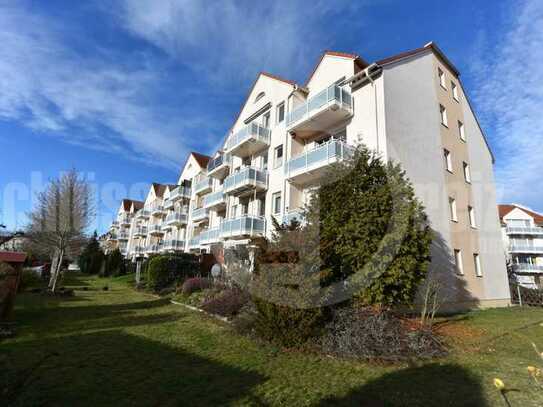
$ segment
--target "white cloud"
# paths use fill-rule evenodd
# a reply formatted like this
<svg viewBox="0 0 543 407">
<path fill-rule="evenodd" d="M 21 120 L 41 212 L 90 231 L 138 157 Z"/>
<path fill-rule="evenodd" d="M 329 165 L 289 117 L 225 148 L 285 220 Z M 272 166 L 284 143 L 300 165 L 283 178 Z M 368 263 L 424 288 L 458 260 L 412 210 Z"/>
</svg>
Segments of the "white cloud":
<svg viewBox="0 0 543 407">
<path fill-rule="evenodd" d="M 527 205 L 542 208 L 543 171 L 543 4 L 540 0 L 527 0 L 522 5 L 514 4 L 510 26 L 501 39 L 486 50 L 476 65 L 476 87 L 475 98 L 478 106 L 482 111 L 482 116 L 485 127 L 494 130 L 492 135 L 499 154 L 496 171 L 499 187 L 503 193 L 503 200 L 510 202 L 521 202 Z"/>
<path fill-rule="evenodd" d="M 1 4 L 0 10 L 0 119 L 13 120 L 41 132 L 60 136 L 67 142 L 101 150 L 124 154 L 128 157 L 172 168 L 183 158 L 186 150 L 183 144 L 175 136 L 179 130 L 178 123 L 161 120 L 148 103 L 148 93 L 159 81 L 159 74 L 149 66 L 128 67 L 115 61 L 116 57 L 103 50 L 91 57 L 82 56 L 65 45 L 65 38 L 75 33 L 66 31 L 52 20 L 27 11 L 22 6 Z"/>
<path fill-rule="evenodd" d="M 335 39 L 327 36 L 327 32 L 334 31 L 339 20 L 333 17 L 341 14 L 343 25 L 350 14 L 360 24 L 361 18 L 354 10 L 360 7 L 360 3 L 344 1 L 331 2 L 322 0 L 304 1 L 293 0 L 287 1 L 261 2 L 224 1 L 218 2 L 165 0 L 158 2 L 151 0 L 125 0 L 117 15 L 129 31 L 145 39 L 197 72 L 202 73 L 208 80 L 224 88 L 238 86 L 252 80 L 259 70 L 268 70 L 280 75 L 291 74 L 298 76 L 307 74 L 308 67 L 312 65 L 316 56 L 323 48 L 334 44 Z"/>
</svg>

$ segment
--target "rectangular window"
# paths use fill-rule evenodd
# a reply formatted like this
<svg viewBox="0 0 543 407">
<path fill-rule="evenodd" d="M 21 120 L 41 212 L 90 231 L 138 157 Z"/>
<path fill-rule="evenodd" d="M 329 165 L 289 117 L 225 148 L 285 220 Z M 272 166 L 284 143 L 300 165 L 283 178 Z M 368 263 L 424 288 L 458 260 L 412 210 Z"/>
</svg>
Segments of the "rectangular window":
<svg viewBox="0 0 543 407">
<path fill-rule="evenodd" d="M 274 149 L 274 168 L 278 168 L 278 167 L 282 166 L 283 162 L 283 147 L 281 144 Z"/>
<path fill-rule="evenodd" d="M 465 180 L 467 183 L 471 183 L 470 165 L 465 162 L 463 162 L 463 171 Z"/>
<path fill-rule="evenodd" d="M 452 221 L 456 222 L 458 221 L 457 214 L 456 202 L 454 198 L 449 197 L 449 201 L 450 217 Z"/>
<path fill-rule="evenodd" d="M 466 140 L 464 129 L 464 126 L 462 122 L 458 121 L 458 127 L 460 139 L 463 141 L 467 141 Z"/>
<path fill-rule="evenodd" d="M 454 251 L 454 255 L 456 270 L 458 274 L 463 275 L 464 273 L 463 268 L 462 253 L 460 249 L 455 249 Z"/>
<path fill-rule="evenodd" d="M 445 107 L 442 105 L 440 105 L 440 114 L 441 122 L 444 126 L 448 127 L 447 113 Z"/>
<path fill-rule="evenodd" d="M 281 213 L 281 192 L 277 192 L 272 195 L 272 204 L 273 214 L 275 214 L 276 215 Z"/>
<path fill-rule="evenodd" d="M 473 255 L 475 271 L 477 277 L 482 277 L 482 271 L 480 261 L 480 257 L 478 253 L 474 253 Z"/>
<path fill-rule="evenodd" d="M 276 111 L 277 123 L 280 123 L 284 121 L 285 115 L 285 106 L 284 101 L 277 106 Z"/>
<path fill-rule="evenodd" d="M 470 206 L 468 206 L 468 214 L 470 226 L 473 228 L 476 228 L 476 221 L 474 208 Z"/>
<path fill-rule="evenodd" d="M 270 113 L 269 111 L 263 115 L 262 124 L 264 128 L 269 128 L 270 126 Z"/>
<path fill-rule="evenodd" d="M 458 89 L 457 85 L 453 82 L 451 80 L 451 85 L 453 97 L 458 103 L 459 100 Z"/>
<path fill-rule="evenodd" d="M 439 67 L 438 69 L 438 73 L 440 85 L 445 89 L 447 89 L 446 87 L 446 83 L 445 74 Z"/>
<path fill-rule="evenodd" d="M 260 198 L 258 201 L 259 205 L 258 203 L 259 208 L 259 212 L 258 212 L 260 216 L 265 216 L 265 200 L 264 198 Z"/>
<path fill-rule="evenodd" d="M 444 149 L 444 158 L 445 166 L 446 170 L 452 173 L 453 171 L 452 160 L 451 153 L 446 149 Z"/>
<path fill-rule="evenodd" d="M 232 218 L 232 219 L 237 217 L 237 210 L 238 206 L 236 205 L 232 205 L 231 210 L 231 214 L 230 218 Z"/>
</svg>

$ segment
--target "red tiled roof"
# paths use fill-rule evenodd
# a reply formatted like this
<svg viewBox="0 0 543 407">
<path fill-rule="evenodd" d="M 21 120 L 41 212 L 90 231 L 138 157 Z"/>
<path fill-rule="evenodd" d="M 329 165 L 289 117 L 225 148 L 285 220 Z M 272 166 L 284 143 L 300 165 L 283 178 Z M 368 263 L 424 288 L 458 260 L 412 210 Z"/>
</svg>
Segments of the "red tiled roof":
<svg viewBox="0 0 543 407">
<path fill-rule="evenodd" d="M 534 221 L 538 224 L 543 224 L 543 215 L 533 211 L 521 206 L 513 204 L 499 204 L 498 207 L 499 214 L 500 220 L 514 209 L 516 208 L 525 212 L 534 218 Z"/>
<path fill-rule="evenodd" d="M 23 263 L 26 259 L 26 253 L 20 252 L 16 252 L 0 251 L 0 260 L 1 262 L 12 263 Z"/>
<path fill-rule="evenodd" d="M 122 202 L 122 206 L 124 210 L 125 211 L 129 211 L 132 203 L 133 202 L 129 199 L 123 199 Z"/>
<path fill-rule="evenodd" d="M 192 152 L 189 154 L 193 155 L 193 156 L 197 162 L 202 168 L 206 168 L 208 163 L 211 159 L 211 157 L 196 152 Z"/>
<path fill-rule="evenodd" d="M 133 204 L 135 212 L 136 211 L 142 209 L 144 205 L 144 202 L 140 201 L 132 200 L 132 204 Z"/>
</svg>

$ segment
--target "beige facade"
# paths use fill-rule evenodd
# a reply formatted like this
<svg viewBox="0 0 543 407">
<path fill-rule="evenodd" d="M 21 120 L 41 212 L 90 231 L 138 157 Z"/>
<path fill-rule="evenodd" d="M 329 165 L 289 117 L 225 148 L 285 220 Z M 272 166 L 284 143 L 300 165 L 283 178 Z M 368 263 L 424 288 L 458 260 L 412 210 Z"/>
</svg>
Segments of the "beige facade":
<svg viewBox="0 0 543 407">
<path fill-rule="evenodd" d="M 355 55 L 332 52 L 325 52 L 303 87 L 265 72 L 258 76 L 220 149 L 211 158 L 192 153 L 183 167 L 177 184 L 151 188 L 144 207 L 134 214 L 127 254 L 135 259 L 158 250 L 211 251 L 215 248 L 246 244 L 252 236 L 271 236 L 272 216 L 282 222 L 297 217 L 330 164 L 342 159 L 354 145 L 361 143 L 378 152 L 384 159 L 398 161 L 406 171 L 426 209 L 436 237 L 433 247 L 432 273 L 444 280 L 449 292 L 447 302 L 471 306 L 506 305 L 509 300 L 504 254 L 496 242 L 501 241 L 492 170 L 493 158 L 464 92 L 455 68 L 433 43 L 422 48 L 369 64 Z M 146 231 L 135 238 L 134 232 L 144 227 Z M 152 215 L 154 205 L 161 208 Z M 450 212 L 453 198 L 455 211 Z M 177 241 L 173 246 L 164 243 Z"/>
</svg>

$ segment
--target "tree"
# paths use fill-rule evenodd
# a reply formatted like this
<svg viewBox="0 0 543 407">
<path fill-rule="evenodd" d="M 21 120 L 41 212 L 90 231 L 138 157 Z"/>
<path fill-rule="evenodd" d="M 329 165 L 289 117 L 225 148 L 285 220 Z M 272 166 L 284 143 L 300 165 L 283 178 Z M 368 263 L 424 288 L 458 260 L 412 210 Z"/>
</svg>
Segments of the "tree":
<svg viewBox="0 0 543 407">
<path fill-rule="evenodd" d="M 114 276 L 122 275 L 126 273 L 126 269 L 123 256 L 118 247 L 106 255 L 106 263 L 105 272 L 107 276 L 113 275 Z"/>
<path fill-rule="evenodd" d="M 358 147 L 347 160 L 333 166 L 326 178 L 328 182 L 319 187 L 312 199 L 308 209 L 309 218 L 319 222 L 321 255 L 323 263 L 324 285 L 344 281 L 364 304 L 387 306 L 412 303 L 422 282 L 426 276 L 430 260 L 430 248 L 432 236 L 422 204 L 415 196 L 413 188 L 400 166 L 390 162 L 385 164 L 379 156 L 364 147 Z"/>
<path fill-rule="evenodd" d="M 103 252 L 97 239 L 97 235 L 96 230 L 90 239 L 89 239 L 87 244 L 78 258 L 78 264 L 81 272 L 89 274 L 96 274 L 100 273 L 105 257 Z"/>
<path fill-rule="evenodd" d="M 91 189 L 87 181 L 78 175 L 75 170 L 70 170 L 59 178 L 50 182 L 46 187 L 44 191 L 38 194 L 36 204 L 29 216 L 30 221 L 27 227 L 27 233 L 36 252 L 48 252 L 52 259 L 51 274 L 49 288 L 55 292 L 63 261 L 68 257 L 76 257 L 86 241 L 85 235 L 94 214 Z"/>
</svg>

